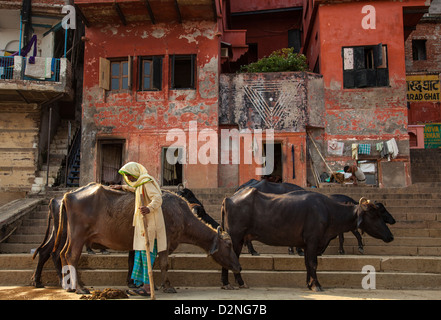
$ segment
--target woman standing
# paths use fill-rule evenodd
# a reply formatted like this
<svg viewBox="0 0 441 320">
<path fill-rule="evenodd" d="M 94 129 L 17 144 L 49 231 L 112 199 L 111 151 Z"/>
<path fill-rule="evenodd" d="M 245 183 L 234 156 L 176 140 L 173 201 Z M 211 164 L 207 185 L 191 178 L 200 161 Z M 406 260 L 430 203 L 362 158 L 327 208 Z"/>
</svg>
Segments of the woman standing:
<svg viewBox="0 0 441 320">
<path fill-rule="evenodd" d="M 150 295 L 150 283 L 148 275 L 148 269 L 146 251 L 146 242 L 143 221 L 143 217 L 146 216 L 148 224 L 148 234 L 149 244 L 155 244 L 150 246 L 150 253 L 152 266 L 158 252 L 167 250 L 167 243 L 165 225 L 161 207 L 162 203 L 162 194 L 159 185 L 155 179 L 149 174 L 144 166 L 135 162 L 129 162 L 120 169 L 119 173 L 123 175 L 124 179 L 128 186 L 115 185 L 110 187 L 117 189 L 121 189 L 135 193 L 135 207 L 133 221 L 134 231 L 133 250 L 135 250 L 135 255 L 133 271 L 131 277 L 134 281 L 136 285 L 142 285 L 144 286 L 128 293 L 146 296 Z"/>
</svg>

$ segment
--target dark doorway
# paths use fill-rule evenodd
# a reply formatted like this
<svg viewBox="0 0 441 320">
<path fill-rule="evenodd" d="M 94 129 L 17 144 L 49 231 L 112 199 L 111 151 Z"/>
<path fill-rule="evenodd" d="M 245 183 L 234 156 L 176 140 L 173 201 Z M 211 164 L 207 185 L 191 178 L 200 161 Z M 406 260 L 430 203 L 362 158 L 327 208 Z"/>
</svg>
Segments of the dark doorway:
<svg viewBox="0 0 441 320">
<path fill-rule="evenodd" d="M 162 150 L 162 186 L 176 186 L 183 182 L 183 168 L 182 164 L 183 154 L 183 148 L 170 147 L 164 147 Z M 166 157 L 168 153 L 169 157 Z"/>
<path fill-rule="evenodd" d="M 277 142 L 273 144 L 274 164 L 273 172 L 272 173 L 265 176 L 263 177 L 266 179 L 273 182 L 282 182 L 283 180 L 283 161 L 282 144 Z M 264 155 L 266 157 L 272 155 L 268 152 L 272 148 L 268 148 L 268 144 L 264 143 L 263 145 Z"/>
<path fill-rule="evenodd" d="M 105 185 L 118 184 L 122 184 L 122 177 L 117 171 L 122 167 L 123 161 L 124 140 L 100 140 L 99 143 L 99 160 L 99 182 Z"/>
</svg>

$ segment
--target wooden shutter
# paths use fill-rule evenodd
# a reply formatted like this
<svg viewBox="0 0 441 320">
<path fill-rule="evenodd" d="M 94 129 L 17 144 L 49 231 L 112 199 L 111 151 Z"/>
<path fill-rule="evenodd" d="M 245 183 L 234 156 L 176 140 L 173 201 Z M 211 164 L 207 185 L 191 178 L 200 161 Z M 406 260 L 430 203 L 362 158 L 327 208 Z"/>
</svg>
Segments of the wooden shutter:
<svg viewBox="0 0 441 320">
<path fill-rule="evenodd" d="M 100 57 L 99 62 L 99 87 L 104 89 L 106 90 L 110 90 L 110 61 L 107 59 Z"/>
<path fill-rule="evenodd" d="M 131 56 L 128 56 L 128 89 L 131 90 L 132 88 L 132 67 L 133 63 L 132 63 L 133 61 Z"/>
<path fill-rule="evenodd" d="M 161 90 L 162 88 L 162 57 L 158 57 L 156 56 L 154 57 L 153 58 L 153 89 Z"/>
<path fill-rule="evenodd" d="M 354 47 L 353 50 L 354 68 L 355 69 L 365 69 L 366 67 L 364 49 L 364 47 Z"/>
</svg>

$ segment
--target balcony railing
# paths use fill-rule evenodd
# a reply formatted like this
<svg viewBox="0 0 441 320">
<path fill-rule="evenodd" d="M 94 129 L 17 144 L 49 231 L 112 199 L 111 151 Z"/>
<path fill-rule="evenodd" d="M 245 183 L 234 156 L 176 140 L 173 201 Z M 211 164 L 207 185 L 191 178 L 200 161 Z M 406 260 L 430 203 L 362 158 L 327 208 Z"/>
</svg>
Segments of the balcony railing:
<svg viewBox="0 0 441 320">
<path fill-rule="evenodd" d="M 12 56 L 1 56 L 0 59 L 0 78 L 1 80 L 6 79 L 13 79 L 14 69 L 14 57 Z"/>
<path fill-rule="evenodd" d="M 29 58 L 17 56 L 0 56 L 0 80 L 20 80 L 43 81 L 60 82 L 61 59 L 57 58 L 46 58 L 36 57 L 34 63 L 30 62 Z"/>
<path fill-rule="evenodd" d="M 26 57 L 16 56 L 0 56 L 0 101 L 35 103 L 43 103 L 54 99 L 58 99 L 61 95 L 64 100 L 69 100 L 73 98 L 74 92 L 72 86 L 72 71 L 70 62 L 65 58 L 47 58 L 35 57 L 35 62 Z"/>
</svg>

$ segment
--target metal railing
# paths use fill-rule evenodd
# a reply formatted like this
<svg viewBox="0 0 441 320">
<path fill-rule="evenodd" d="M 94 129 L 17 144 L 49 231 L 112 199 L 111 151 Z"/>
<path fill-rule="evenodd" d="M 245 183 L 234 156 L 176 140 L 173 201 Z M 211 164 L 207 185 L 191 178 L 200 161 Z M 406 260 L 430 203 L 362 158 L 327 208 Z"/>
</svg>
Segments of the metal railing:
<svg viewBox="0 0 441 320">
<path fill-rule="evenodd" d="M 60 67 L 61 63 L 59 58 L 47 58 L 39 61 L 44 63 L 40 67 L 40 68 L 33 72 L 26 72 L 26 68 L 31 65 L 29 62 L 29 58 L 23 57 L 21 62 L 19 66 L 15 66 L 18 60 L 14 60 L 15 56 L 0 56 L 0 80 L 12 79 L 19 80 L 41 81 L 60 82 Z M 34 68 L 35 64 L 32 64 Z"/>
<path fill-rule="evenodd" d="M 0 80 L 7 79 L 13 79 L 14 71 L 14 57 L 12 56 L 0 56 Z"/>
</svg>

